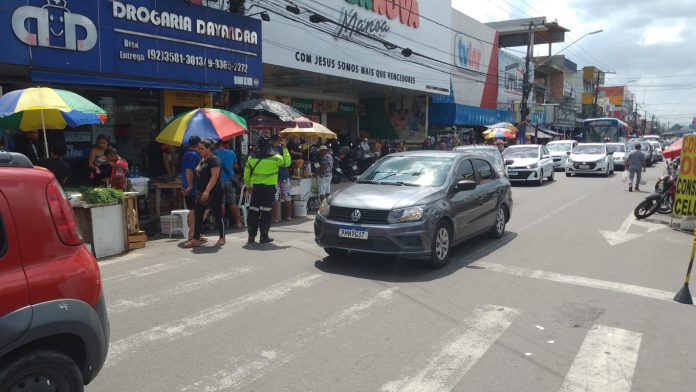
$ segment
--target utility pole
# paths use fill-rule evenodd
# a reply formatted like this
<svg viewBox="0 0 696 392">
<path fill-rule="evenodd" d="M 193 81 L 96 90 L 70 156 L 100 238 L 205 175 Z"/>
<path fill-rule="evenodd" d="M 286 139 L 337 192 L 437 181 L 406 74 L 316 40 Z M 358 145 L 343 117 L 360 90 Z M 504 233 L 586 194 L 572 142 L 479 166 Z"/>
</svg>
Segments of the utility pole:
<svg viewBox="0 0 696 392">
<path fill-rule="evenodd" d="M 653 134 L 655 129 L 655 114 L 653 113 L 651 121 L 651 125 L 650 134 Z"/>
<path fill-rule="evenodd" d="M 524 125 L 520 127 L 524 137 L 526 133 L 527 118 L 529 110 L 528 109 L 528 101 L 532 83 L 531 83 L 529 78 L 531 57 L 533 56 L 534 46 L 534 22 L 529 22 L 529 39 L 525 61 L 525 71 L 523 77 L 523 87 L 520 111 L 520 125 Z"/>
<path fill-rule="evenodd" d="M 595 89 L 593 111 L 593 117 L 597 118 L 598 112 L 598 103 L 599 87 L 601 74 L 601 70 L 597 69 L 597 73 Z"/>
</svg>

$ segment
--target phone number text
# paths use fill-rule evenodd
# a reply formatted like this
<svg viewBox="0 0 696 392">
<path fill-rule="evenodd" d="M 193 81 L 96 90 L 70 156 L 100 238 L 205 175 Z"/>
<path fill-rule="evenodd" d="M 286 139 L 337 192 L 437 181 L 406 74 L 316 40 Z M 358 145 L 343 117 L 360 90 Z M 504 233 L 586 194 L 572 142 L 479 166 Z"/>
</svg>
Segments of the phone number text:
<svg viewBox="0 0 696 392">
<path fill-rule="evenodd" d="M 187 65 L 212 68 L 212 69 L 225 70 L 240 73 L 248 73 L 248 64 L 234 62 L 226 60 L 208 58 L 201 56 L 186 55 L 179 53 L 153 49 L 149 49 L 147 52 L 147 60 L 164 62 L 176 64 L 183 64 Z"/>
</svg>

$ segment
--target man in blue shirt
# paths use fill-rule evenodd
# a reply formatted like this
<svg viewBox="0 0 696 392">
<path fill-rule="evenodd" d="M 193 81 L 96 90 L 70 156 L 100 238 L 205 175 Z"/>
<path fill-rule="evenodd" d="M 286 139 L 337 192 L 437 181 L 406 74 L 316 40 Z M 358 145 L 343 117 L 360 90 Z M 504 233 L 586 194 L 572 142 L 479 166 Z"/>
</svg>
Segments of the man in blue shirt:
<svg viewBox="0 0 696 392">
<path fill-rule="evenodd" d="M 287 167 L 280 167 L 278 173 L 278 181 L 275 202 L 273 208 L 273 217 L 274 223 L 280 222 L 280 203 L 282 200 L 285 221 L 290 221 L 292 217 L 292 188 L 289 171 Z M 280 137 L 277 135 L 272 135 L 271 140 L 272 145 L 282 156 L 283 150 Z"/>
<path fill-rule="evenodd" d="M 201 140 L 199 136 L 191 136 L 188 141 L 188 148 L 184 153 L 182 157 L 182 169 L 181 174 L 182 188 L 182 192 L 184 196 L 186 207 L 189 211 L 187 219 L 188 221 L 188 240 L 193 239 L 194 228 L 195 224 L 195 217 L 194 213 L 195 207 L 195 201 L 197 194 L 194 178 L 195 170 L 200 161 L 200 156 L 197 151 L 197 147 Z"/>
<path fill-rule="evenodd" d="M 221 141 L 217 145 L 215 152 L 221 162 L 221 182 L 223 190 L 223 203 L 221 207 L 223 216 L 225 216 L 228 205 L 231 212 L 235 228 L 242 228 L 239 209 L 237 203 L 237 190 L 238 182 L 234 168 L 238 166 L 236 154 L 233 150 L 228 149 L 228 142 Z"/>
</svg>

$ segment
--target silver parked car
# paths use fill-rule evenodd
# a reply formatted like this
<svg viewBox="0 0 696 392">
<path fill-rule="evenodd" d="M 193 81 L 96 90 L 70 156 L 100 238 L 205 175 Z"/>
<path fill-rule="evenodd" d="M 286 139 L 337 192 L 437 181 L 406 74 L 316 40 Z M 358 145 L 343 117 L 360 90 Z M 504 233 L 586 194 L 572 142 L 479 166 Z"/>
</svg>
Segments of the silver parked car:
<svg viewBox="0 0 696 392">
<path fill-rule="evenodd" d="M 374 164 L 351 186 L 332 195 L 322 203 L 314 225 L 316 241 L 329 255 L 341 256 L 350 251 L 404 256 L 410 258 L 428 259 L 434 267 L 441 267 L 447 262 L 451 247 L 468 239 L 487 232 L 494 237 L 502 237 L 511 214 L 513 205 L 509 180 L 498 173 L 492 162 L 479 154 L 447 151 L 415 151 L 387 155 Z"/>
</svg>

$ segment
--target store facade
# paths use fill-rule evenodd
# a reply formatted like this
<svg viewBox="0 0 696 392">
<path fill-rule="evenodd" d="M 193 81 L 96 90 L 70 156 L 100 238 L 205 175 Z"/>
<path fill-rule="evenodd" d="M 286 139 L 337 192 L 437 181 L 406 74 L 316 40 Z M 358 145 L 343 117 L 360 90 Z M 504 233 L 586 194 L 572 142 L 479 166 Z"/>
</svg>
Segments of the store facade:
<svg viewBox="0 0 696 392">
<path fill-rule="evenodd" d="M 385 1 L 328 0 L 312 3 L 311 8 L 298 4 L 297 8 L 268 5 L 262 7 L 271 13 L 272 21 L 264 26 L 264 95 L 288 102 L 310 117 L 351 140 L 363 135 L 375 139 L 398 139 L 420 144 L 426 134 L 428 96 L 450 94 L 450 69 L 444 65 L 451 63 L 450 41 L 451 9 L 431 1 Z"/>
<path fill-rule="evenodd" d="M 499 88 L 500 84 L 498 34 L 496 30 L 458 11 L 453 11 L 451 24 L 453 28 L 450 63 L 453 64 L 451 80 L 452 90 L 448 96 L 432 97 L 429 120 L 434 129 L 457 132 L 463 135 L 465 141 L 475 142 L 472 130 L 503 121 L 514 122 L 514 115 L 510 108 L 498 106 Z"/>
<path fill-rule="evenodd" d="M 38 85 L 67 89 L 82 95 L 104 108 L 110 114 L 105 124 L 49 133 L 49 138 L 64 138 L 69 150 L 68 157 L 77 166 L 86 165 L 86 158 L 97 135 L 106 134 L 131 165 L 147 166 L 147 150 L 166 120 L 185 111 L 208 106 L 228 107 L 236 91 L 259 90 L 263 87 L 261 58 L 262 36 L 260 20 L 200 5 L 191 5 L 184 1 L 126 0 L 121 1 L 109 0 L 84 1 L 68 0 L 5 0 L 0 8 L 0 39 L 3 49 L 0 53 L 0 83 L 4 92 Z"/>
</svg>

